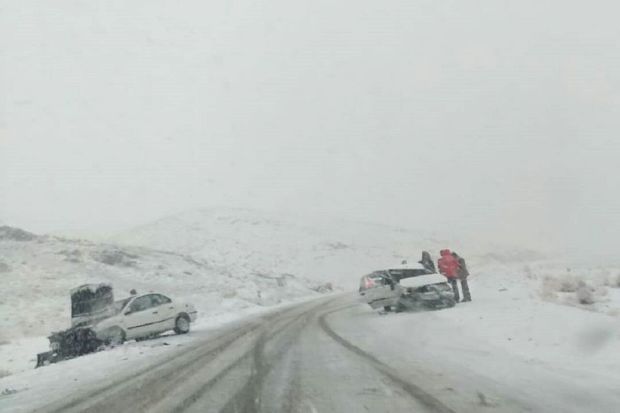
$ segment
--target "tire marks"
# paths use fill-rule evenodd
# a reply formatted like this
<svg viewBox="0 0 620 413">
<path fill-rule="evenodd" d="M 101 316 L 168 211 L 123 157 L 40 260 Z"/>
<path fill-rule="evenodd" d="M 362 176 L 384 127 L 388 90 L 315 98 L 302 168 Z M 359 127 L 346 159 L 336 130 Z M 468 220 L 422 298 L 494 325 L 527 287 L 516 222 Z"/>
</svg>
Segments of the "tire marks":
<svg viewBox="0 0 620 413">
<path fill-rule="evenodd" d="M 451 409 L 435 397 L 418 386 L 409 382 L 398 375 L 394 370 L 371 354 L 354 345 L 335 332 L 327 322 L 326 318 L 333 313 L 347 308 L 348 306 L 333 310 L 323 314 L 319 318 L 319 324 L 323 331 L 335 341 L 349 351 L 355 354 L 391 380 L 405 391 L 409 395 L 420 402 L 431 411 L 439 413 L 456 413 Z"/>
<path fill-rule="evenodd" d="M 290 310 L 286 309 L 277 311 L 242 325 L 209 340 L 206 346 L 200 342 L 192 346 L 190 350 L 176 353 L 156 366 L 149 366 L 131 374 L 118 377 L 94 390 L 83 394 L 68 401 L 64 400 L 49 405 L 34 411 L 43 411 L 52 413 L 83 412 L 95 413 L 113 411 L 123 411 L 129 404 L 134 412 L 150 411 L 150 407 L 156 404 L 167 396 L 171 388 L 179 387 L 194 373 L 210 363 L 234 343 L 258 331 L 271 322 L 280 318 Z M 213 380 L 204 384 L 204 391 L 208 390 L 215 381 L 237 366 L 251 354 L 246 354 L 230 365 Z M 183 399 L 176 411 L 183 411 L 185 404 L 189 405 L 191 400 Z"/>
<path fill-rule="evenodd" d="M 213 360 L 208 364 L 199 366 L 203 373 L 208 370 L 208 374 L 196 374 L 186 390 L 172 395 L 176 400 L 165 399 L 162 404 L 154 407 L 156 411 L 168 412 L 203 411 L 208 405 L 209 411 L 234 412 L 255 412 L 260 410 L 260 397 L 264 378 L 271 370 L 279 357 L 290 345 L 305 323 L 304 319 L 319 306 L 324 305 L 323 302 L 311 306 L 305 305 L 290 311 L 281 312 L 262 323 L 260 327 L 244 337 L 239 337 L 239 342 L 230 343 L 230 347 L 243 347 L 243 352 L 229 348 L 228 353 L 240 353 L 230 361 Z M 217 402 L 225 404 L 221 408 L 214 406 L 212 392 L 218 393 Z M 269 352 L 274 354 L 266 355 L 266 346 L 275 347 Z"/>
<path fill-rule="evenodd" d="M 315 311 L 318 306 L 314 306 L 309 310 L 303 312 L 286 323 L 282 326 L 274 328 L 275 332 L 269 335 L 270 331 L 266 330 L 261 335 L 253 349 L 253 361 L 252 374 L 250 378 L 243 388 L 232 397 L 224 408 L 219 412 L 224 413 L 252 413 L 262 411 L 261 404 L 261 398 L 264 380 L 285 353 L 296 341 L 300 333 L 307 324 L 311 314 Z M 270 342 L 274 342 L 274 348 L 270 351 L 275 354 L 267 354 L 266 347 Z M 279 343 L 277 342 L 280 337 L 283 342 Z"/>
<path fill-rule="evenodd" d="M 313 337 L 321 337 L 325 334 L 347 351 L 357 355 L 355 359 L 368 364 L 405 392 L 409 396 L 434 413 L 455 413 L 450 408 L 420 387 L 407 381 L 387 365 L 337 334 L 326 320 L 330 314 L 351 307 L 351 305 L 339 305 L 340 299 L 330 298 L 274 312 L 222 333 L 218 336 L 192 346 L 189 350 L 174 354 L 155 367 L 148 367 L 134 373 L 116 378 L 95 390 L 46 408 L 45 412 L 92 412 L 125 411 L 129 409 L 136 412 L 154 411 L 175 413 L 201 411 L 219 411 L 223 413 L 250 413 L 268 410 L 267 402 L 263 403 L 260 397 L 268 397 L 273 388 L 275 375 L 281 368 L 282 378 L 290 377 L 290 388 L 283 388 L 278 395 L 282 400 L 281 408 L 293 411 L 316 411 L 314 405 L 301 386 L 302 373 L 298 364 L 306 357 L 311 357 L 314 349 L 296 346 L 306 333 Z"/>
<path fill-rule="evenodd" d="M 134 411 L 144 411 L 148 405 L 153 404 L 165 396 L 165 392 L 156 390 L 168 388 L 173 383 L 187 374 L 187 370 L 193 366 L 202 363 L 207 363 L 234 342 L 255 330 L 260 328 L 260 324 L 252 324 L 237 329 L 215 340 L 215 347 L 198 347 L 186 352 L 176 354 L 154 368 L 150 366 L 130 375 L 117 379 L 111 383 L 83 395 L 68 402 L 61 402 L 59 406 L 47 406 L 44 411 L 54 413 L 61 413 L 74 411 L 79 412 L 102 412 L 114 410 L 114 401 L 125 404 L 131 398 Z M 151 389 L 147 392 L 143 391 L 143 387 L 147 385 Z"/>
</svg>

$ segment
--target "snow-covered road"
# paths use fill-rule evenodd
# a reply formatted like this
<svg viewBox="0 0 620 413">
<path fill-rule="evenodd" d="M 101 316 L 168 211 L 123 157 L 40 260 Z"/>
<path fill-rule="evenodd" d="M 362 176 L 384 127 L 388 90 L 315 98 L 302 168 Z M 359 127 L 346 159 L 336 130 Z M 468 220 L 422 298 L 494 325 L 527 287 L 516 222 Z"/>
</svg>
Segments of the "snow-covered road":
<svg viewBox="0 0 620 413">
<path fill-rule="evenodd" d="M 497 327 L 504 322 L 500 309 L 489 321 L 479 317 L 487 304 L 483 300 L 440 311 L 380 315 L 358 302 L 355 294 L 346 294 L 306 302 L 257 315 L 210 330 L 197 330 L 190 336 L 169 336 L 147 342 L 150 351 L 146 352 L 143 343 L 130 343 L 119 348 L 14 376 L 13 380 L 23 379 L 23 391 L 0 398 L 0 411 L 91 412 L 147 411 L 152 412 L 419 412 L 511 412 L 582 411 L 615 412 L 620 405 L 620 397 L 614 387 L 617 375 L 592 361 L 588 364 L 562 363 L 559 347 L 554 355 L 543 350 L 533 353 L 527 348 L 522 352 L 504 347 L 497 338 L 508 331 Z M 546 309 L 565 311 L 563 307 L 545 303 Z M 530 335 L 536 340 L 536 322 L 532 320 Z M 475 323 L 472 317 L 479 320 L 480 329 L 471 329 Z M 513 331 L 514 340 L 522 340 L 520 333 Z M 545 313 L 540 307 L 531 312 Z"/>
<path fill-rule="evenodd" d="M 283 411 L 318 412 L 341 411 L 412 411 L 451 412 L 450 408 L 415 384 L 404 381 L 397 370 L 383 364 L 374 357 L 353 348 L 331 329 L 326 316 L 356 304 L 347 296 L 312 301 L 272 312 L 231 325 L 209 335 L 198 335 L 195 340 L 176 343 L 168 337 L 175 349 L 152 358 L 150 362 L 134 369 L 123 368 L 117 375 L 110 370 L 96 381 L 84 376 L 79 384 L 75 382 L 69 369 L 59 369 L 61 364 L 51 367 L 60 391 L 55 395 L 48 393 L 36 400 L 26 397 L 19 403 L 4 403 L 4 407 L 29 411 L 64 412 L 99 412 L 138 411 L 161 412 L 181 411 L 194 412 L 217 411 L 274 412 Z M 76 388 L 73 393 L 67 393 L 66 388 Z"/>
</svg>

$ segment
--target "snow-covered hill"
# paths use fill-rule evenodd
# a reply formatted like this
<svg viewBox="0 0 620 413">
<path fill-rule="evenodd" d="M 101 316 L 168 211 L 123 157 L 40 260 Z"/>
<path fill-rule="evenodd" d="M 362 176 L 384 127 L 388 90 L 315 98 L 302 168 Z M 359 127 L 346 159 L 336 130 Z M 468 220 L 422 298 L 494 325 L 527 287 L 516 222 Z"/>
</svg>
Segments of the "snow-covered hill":
<svg viewBox="0 0 620 413">
<path fill-rule="evenodd" d="M 229 269 L 235 273 L 294 274 L 299 277 L 331 282 L 346 290 L 356 289 L 360 275 L 408 260 L 418 260 L 421 250 L 429 250 L 436 259 L 439 249 L 448 247 L 455 249 L 468 260 L 473 290 L 482 289 L 510 297 L 515 285 L 522 291 L 528 291 L 529 298 L 535 302 L 546 301 L 609 314 L 615 317 L 620 313 L 620 269 L 612 263 L 587 261 L 587 257 L 563 257 L 523 248 L 442 239 L 424 232 L 373 224 L 326 218 L 320 219 L 243 209 L 212 208 L 174 215 L 118 235 L 114 241 L 190 254 Z"/>
<path fill-rule="evenodd" d="M 117 299 L 126 296 L 131 288 L 136 288 L 139 292 L 160 291 L 195 303 L 202 316 L 240 310 L 254 306 L 266 306 L 313 294 L 320 285 L 316 282 L 278 274 L 259 274 L 235 271 L 202 258 L 139 247 L 121 247 L 114 245 L 36 235 L 20 229 L 0 226 L 0 278 L 2 285 L 0 289 L 0 340 L 8 340 L 16 337 L 45 335 L 54 330 L 65 328 L 69 325 L 69 290 L 81 284 L 92 282 L 108 282 L 113 284 Z"/>
<path fill-rule="evenodd" d="M 240 273 L 286 273 L 318 280 L 326 280 L 345 287 L 351 287 L 358 281 L 360 276 L 372 270 L 400 263 L 404 259 L 419 259 L 420 252 L 425 248 L 435 252 L 446 244 L 425 233 L 374 224 L 332 219 L 319 219 L 244 209 L 213 208 L 189 212 L 164 218 L 153 223 L 130 230 L 115 237 L 114 242 L 180 252 L 202 258 Z"/>
<path fill-rule="evenodd" d="M 601 262 L 591 266 L 570 266 L 566 260 L 546 258 L 537 252 L 513 248 L 498 248 L 487 245 L 467 245 L 441 240 L 420 232 L 371 224 L 329 219 L 313 219 L 248 210 L 218 208 L 191 212 L 169 217 L 126 232 L 105 243 L 37 235 L 9 227 L 0 227 L 0 363 L 7 360 L 9 373 L 29 368 L 29 360 L 18 356 L 28 343 L 23 337 L 37 337 L 29 354 L 45 350 L 44 335 L 69 325 L 69 289 L 86 282 L 109 282 L 114 285 L 116 296 L 121 299 L 132 287 L 142 291 L 157 290 L 192 302 L 198 307 L 202 320 L 211 321 L 254 311 L 259 308 L 314 295 L 329 281 L 341 290 L 356 291 L 360 275 L 406 260 L 417 260 L 421 250 L 429 250 L 436 258 L 439 248 L 453 247 L 466 257 L 471 271 L 470 283 L 474 301 L 483 304 L 482 314 L 494 310 L 490 303 L 503 303 L 506 312 L 520 313 L 525 308 L 543 308 L 554 314 L 561 313 L 561 304 L 604 314 L 613 323 L 620 315 L 620 269 Z M 548 321 L 551 329 L 563 322 L 550 316 Z M 517 328 L 529 329 L 524 320 Z"/>
</svg>

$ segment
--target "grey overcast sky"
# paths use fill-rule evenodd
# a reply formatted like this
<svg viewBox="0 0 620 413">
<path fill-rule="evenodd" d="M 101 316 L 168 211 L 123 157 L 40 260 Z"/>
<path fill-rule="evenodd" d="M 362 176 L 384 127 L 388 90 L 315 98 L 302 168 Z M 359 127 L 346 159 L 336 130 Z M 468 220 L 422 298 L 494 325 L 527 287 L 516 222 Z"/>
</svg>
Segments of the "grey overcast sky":
<svg viewBox="0 0 620 413">
<path fill-rule="evenodd" d="M 180 1 L 144 0 L 0 0 L 0 221 L 38 231 L 76 231 L 111 232 L 182 210 L 215 205 L 224 205 L 307 212 L 432 230 L 458 237 L 476 236 L 536 246 L 541 244 L 587 253 L 613 254 L 620 235 L 620 8 L 617 1 L 524 0 L 516 1 L 360 0 Z"/>
</svg>

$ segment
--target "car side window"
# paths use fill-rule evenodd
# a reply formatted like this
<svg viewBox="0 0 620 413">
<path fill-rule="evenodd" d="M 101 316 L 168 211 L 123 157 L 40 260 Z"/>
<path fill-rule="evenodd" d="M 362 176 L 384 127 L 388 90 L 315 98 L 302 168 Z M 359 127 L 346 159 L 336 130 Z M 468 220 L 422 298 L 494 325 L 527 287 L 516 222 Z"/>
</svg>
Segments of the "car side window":
<svg viewBox="0 0 620 413">
<path fill-rule="evenodd" d="M 131 312 L 138 312 L 146 310 L 152 307 L 152 301 L 150 296 L 144 296 L 138 298 L 134 300 L 130 307 Z"/>
<path fill-rule="evenodd" d="M 173 302 L 167 297 L 160 294 L 157 294 L 157 296 L 159 300 L 160 305 L 165 304 L 166 304 Z"/>
<path fill-rule="evenodd" d="M 154 307 L 169 303 L 172 301 L 168 298 L 160 294 L 152 294 L 151 296 L 152 306 Z"/>
</svg>

